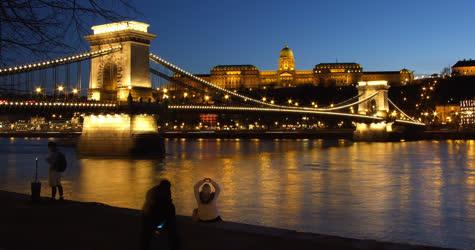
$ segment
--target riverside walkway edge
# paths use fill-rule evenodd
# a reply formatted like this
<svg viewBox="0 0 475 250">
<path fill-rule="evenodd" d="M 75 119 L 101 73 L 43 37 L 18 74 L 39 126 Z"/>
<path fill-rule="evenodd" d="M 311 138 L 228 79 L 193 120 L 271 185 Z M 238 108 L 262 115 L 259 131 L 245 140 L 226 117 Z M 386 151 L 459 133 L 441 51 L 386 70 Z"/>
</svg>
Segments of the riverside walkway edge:
<svg viewBox="0 0 475 250">
<path fill-rule="evenodd" d="M 27 250 L 32 249 L 65 250 L 69 249 L 74 250 L 124 249 L 130 250 L 137 249 L 140 227 L 140 211 L 132 209 L 118 208 L 98 203 L 78 202 L 74 201 L 54 202 L 44 199 L 38 204 L 32 204 L 27 195 L 4 191 L 0 191 L 0 250 Z M 270 249 L 274 250 L 285 249 L 386 249 L 392 250 L 401 249 L 442 249 L 442 248 L 356 239 L 300 232 L 289 230 L 227 222 L 215 224 L 201 224 L 193 223 L 189 217 L 178 216 L 178 227 L 182 245 L 182 249 L 205 249 L 209 250 L 220 249 Z M 156 237 L 152 245 L 154 249 L 169 249 L 164 237 Z"/>
</svg>

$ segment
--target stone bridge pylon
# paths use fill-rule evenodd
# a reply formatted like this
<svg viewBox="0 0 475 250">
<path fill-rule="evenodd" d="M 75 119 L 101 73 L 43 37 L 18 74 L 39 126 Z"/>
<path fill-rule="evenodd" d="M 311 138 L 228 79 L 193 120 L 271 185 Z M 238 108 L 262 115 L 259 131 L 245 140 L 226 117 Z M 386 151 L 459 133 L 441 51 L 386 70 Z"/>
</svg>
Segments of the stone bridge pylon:
<svg viewBox="0 0 475 250">
<path fill-rule="evenodd" d="M 358 113 L 362 115 L 368 115 L 383 118 L 383 120 L 379 122 L 361 123 L 360 122 L 356 123 L 356 128 L 354 132 L 353 138 L 358 141 L 377 141 L 379 140 L 384 141 L 388 139 L 389 135 L 393 133 L 393 122 L 389 122 L 387 121 L 389 110 L 388 91 L 389 87 L 387 81 L 362 81 L 358 83 L 358 92 L 359 100 L 364 100 L 368 98 L 368 101 L 361 102 L 358 106 Z"/>
<path fill-rule="evenodd" d="M 366 102 L 361 102 L 358 107 L 358 113 L 364 115 L 375 115 L 379 117 L 386 118 L 388 114 L 389 110 L 388 93 L 389 86 L 387 81 L 363 81 L 358 83 L 358 94 L 360 101 L 374 95 L 376 95 Z"/>
<path fill-rule="evenodd" d="M 92 27 L 93 33 L 84 38 L 89 42 L 91 52 L 98 51 L 105 48 L 119 48 L 106 55 L 100 55 L 91 59 L 90 78 L 88 97 L 89 100 L 105 101 L 126 101 L 130 92 L 135 101 L 141 98 L 145 101 L 153 98 L 149 67 L 149 52 L 150 42 L 157 36 L 148 32 L 148 24 L 135 21 L 124 21 L 100 25 Z"/>
</svg>

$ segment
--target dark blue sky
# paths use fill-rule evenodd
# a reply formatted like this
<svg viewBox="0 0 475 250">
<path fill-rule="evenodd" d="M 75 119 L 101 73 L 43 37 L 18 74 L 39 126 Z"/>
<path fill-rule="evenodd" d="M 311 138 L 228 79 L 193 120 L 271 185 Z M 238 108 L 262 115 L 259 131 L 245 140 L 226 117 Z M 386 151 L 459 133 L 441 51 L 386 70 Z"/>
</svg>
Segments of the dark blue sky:
<svg viewBox="0 0 475 250">
<path fill-rule="evenodd" d="M 151 24 L 150 31 L 158 35 L 152 46 L 152 51 L 159 54 L 184 68 L 196 73 L 207 73 L 212 66 L 220 64 L 253 64 L 264 70 L 276 70 L 279 50 L 287 43 L 293 49 L 298 69 L 311 69 L 316 64 L 323 62 L 358 62 L 367 70 L 398 70 L 404 67 L 415 70 L 417 74 L 437 72 L 463 58 L 475 58 L 475 1 L 471 0 L 448 1 L 444 0 L 341 0 L 337 1 L 297 0 L 293 1 L 275 0 L 271 1 L 253 0 L 232 1 L 228 0 L 180 0 L 164 1 L 136 0 L 136 7 L 144 15 L 138 18 Z"/>
</svg>

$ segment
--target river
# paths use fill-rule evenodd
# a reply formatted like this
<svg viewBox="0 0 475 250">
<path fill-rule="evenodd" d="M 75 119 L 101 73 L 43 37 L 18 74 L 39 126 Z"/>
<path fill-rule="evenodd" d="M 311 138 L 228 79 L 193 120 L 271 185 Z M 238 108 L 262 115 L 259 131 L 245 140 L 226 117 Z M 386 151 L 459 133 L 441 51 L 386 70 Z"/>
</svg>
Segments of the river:
<svg viewBox="0 0 475 250">
<path fill-rule="evenodd" d="M 162 160 L 99 158 L 78 158 L 73 147 L 60 148 L 68 158 L 68 168 L 64 175 L 63 182 L 67 199 L 101 202 L 120 207 L 141 208 L 146 191 L 162 178 L 168 178 L 172 183 L 173 198 L 179 214 L 190 215 L 195 205 L 192 188 L 194 183 L 204 177 L 212 177 L 223 187 L 218 206 L 225 220 L 333 235 L 468 249 L 475 247 L 475 141 L 425 141 L 386 143 L 355 143 L 344 140 L 274 140 L 210 139 L 204 140 L 170 139 L 166 141 L 167 156 Z M 49 195 L 47 184 L 47 166 L 44 160 L 47 151 L 45 139 L 29 138 L 0 138 L 0 189 L 29 193 L 29 184 L 34 175 L 35 157 L 39 157 L 40 179 L 43 183 L 43 195 Z"/>
</svg>

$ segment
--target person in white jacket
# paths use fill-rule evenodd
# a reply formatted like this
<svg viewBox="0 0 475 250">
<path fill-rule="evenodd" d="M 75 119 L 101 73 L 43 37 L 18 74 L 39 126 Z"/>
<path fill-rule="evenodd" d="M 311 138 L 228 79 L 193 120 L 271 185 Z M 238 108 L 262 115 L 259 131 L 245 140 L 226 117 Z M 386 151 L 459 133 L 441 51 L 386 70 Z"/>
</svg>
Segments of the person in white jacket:
<svg viewBox="0 0 475 250">
<path fill-rule="evenodd" d="M 194 193 L 198 206 L 194 213 L 193 217 L 197 220 L 201 222 L 216 222 L 223 221 L 219 214 L 217 206 L 217 200 L 219 196 L 221 190 L 219 185 L 215 181 L 210 178 L 206 178 L 197 182 L 194 187 Z M 214 188 L 214 192 L 212 191 L 212 187 Z"/>
</svg>

